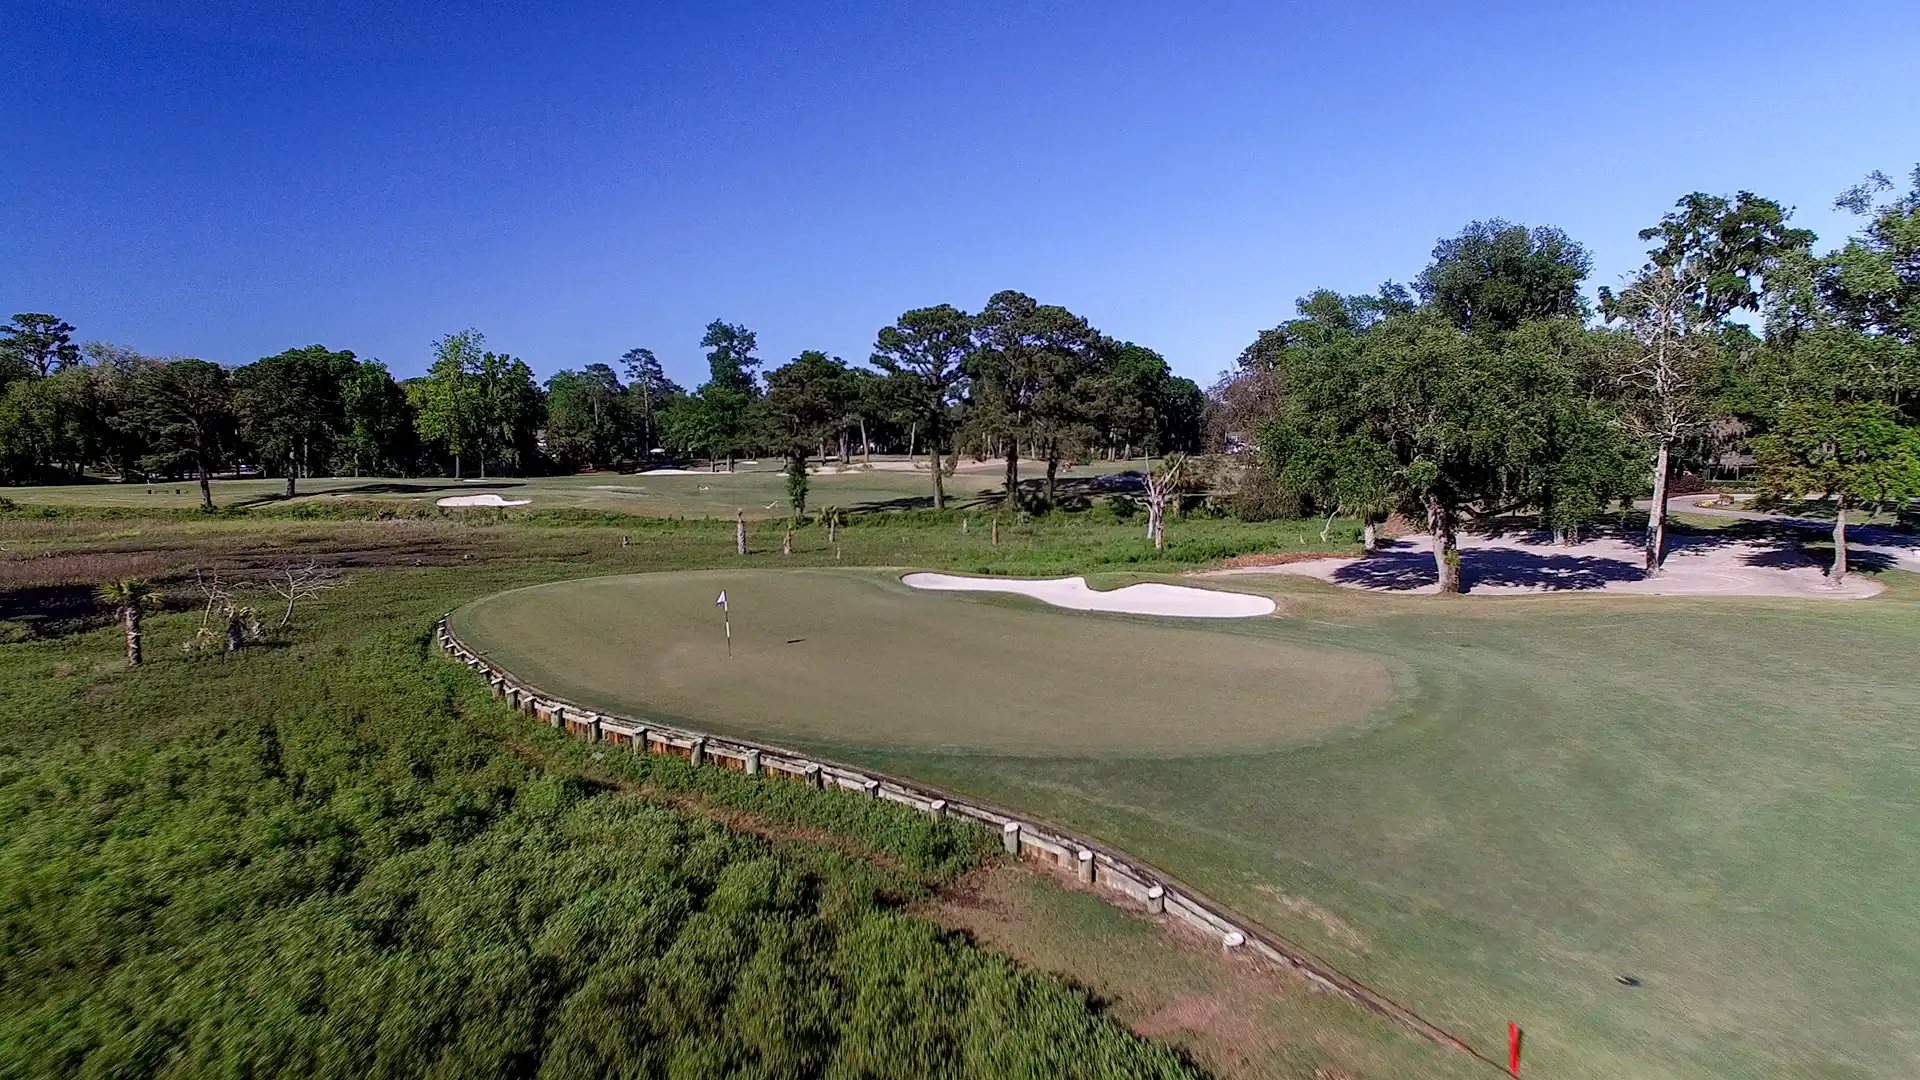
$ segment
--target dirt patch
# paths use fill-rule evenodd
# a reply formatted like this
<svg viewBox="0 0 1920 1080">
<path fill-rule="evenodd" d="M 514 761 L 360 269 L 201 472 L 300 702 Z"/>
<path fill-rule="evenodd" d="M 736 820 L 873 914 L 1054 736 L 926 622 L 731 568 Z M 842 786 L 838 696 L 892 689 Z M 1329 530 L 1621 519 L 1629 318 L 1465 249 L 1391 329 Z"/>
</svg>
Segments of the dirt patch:
<svg viewBox="0 0 1920 1080">
<path fill-rule="evenodd" d="M 1137 1034 L 1172 1044 L 1209 1074 L 1224 1078 L 1341 1077 L 1373 1055 L 1345 1024 L 1328 1024 L 1328 1005 L 1307 983 L 1247 956 L 1223 957 L 1217 942 L 1177 920 L 1154 921 L 1144 914 L 1117 912 L 1070 875 L 1041 862 L 1000 863 L 967 875 L 929 901 L 908 907 L 908 912 L 965 934 L 977 944 L 1031 968 L 1054 973 L 1085 989 L 1106 1014 Z M 1429 1062 L 1425 1048 L 1395 1031 L 1392 1045 Z M 1399 1069 L 1361 1069 L 1372 1075 L 1424 1075 Z"/>
<path fill-rule="evenodd" d="M 189 576 L 195 568 L 245 573 L 312 558 L 343 568 L 444 566 L 525 554 L 501 538 L 472 529 L 406 522 L 308 526 L 271 524 L 253 529 L 218 529 L 168 525 L 131 527 L 119 522 L 42 523 L 8 523 L 0 532 L 0 589 L 18 589 L 139 578 L 164 582 Z"/>
<path fill-rule="evenodd" d="M 159 576 L 174 568 L 176 561 L 163 553 L 147 551 L 97 552 L 17 556 L 0 559 L 0 589 L 28 590 L 132 578 L 144 579 Z"/>
<path fill-rule="evenodd" d="M 1368 941 L 1362 933 L 1333 913 L 1302 897 L 1290 895 L 1273 886 L 1261 886 L 1259 891 L 1269 896 L 1282 911 L 1291 916 L 1312 922 L 1320 926 L 1336 944 L 1353 952 L 1363 953 L 1368 951 Z"/>
<path fill-rule="evenodd" d="M 1138 1020 L 1130 1026 L 1136 1033 L 1149 1038 L 1163 1038 L 1176 1032 L 1210 1030 L 1229 1012 L 1228 1005 L 1215 997 L 1179 999 Z"/>
</svg>

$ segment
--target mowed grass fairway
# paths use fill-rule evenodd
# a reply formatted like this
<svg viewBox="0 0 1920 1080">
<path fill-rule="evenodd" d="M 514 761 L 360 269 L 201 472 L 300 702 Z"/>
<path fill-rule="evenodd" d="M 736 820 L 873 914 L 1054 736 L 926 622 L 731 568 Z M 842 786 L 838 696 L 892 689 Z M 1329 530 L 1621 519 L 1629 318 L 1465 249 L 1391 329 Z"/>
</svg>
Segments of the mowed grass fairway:
<svg viewBox="0 0 1920 1080">
<path fill-rule="evenodd" d="M 1920 1069 L 1920 694 L 1912 663 L 1920 635 L 1920 587 L 1892 571 L 1887 595 L 1867 602 L 1565 598 L 1445 601 L 1357 594 L 1303 581 L 1241 577 L 1216 583 L 1278 596 L 1281 618 L 1180 625 L 1052 610 L 1034 601 L 914 595 L 876 575 L 718 573 L 604 580 L 507 594 L 462 611 L 461 632 L 551 690 L 709 727 L 805 743 L 872 766 L 973 793 L 1093 833 L 1190 880 L 1502 1058 L 1509 1019 L 1527 1028 L 1526 1075 L 1552 1077 L 1911 1077 Z M 737 663 L 724 666 L 714 596 L 724 585 L 736 599 Z"/>
<path fill-rule="evenodd" d="M 698 469 L 685 473 L 598 473 L 547 477 L 446 478 L 323 477 L 299 480 L 295 500 L 281 500 L 284 480 L 268 478 L 212 480 L 210 487 L 216 507 L 384 504 L 399 508 L 434 508 L 439 498 L 494 494 L 505 500 L 527 500 L 526 510 L 585 510 L 663 517 L 732 517 L 739 511 L 751 519 L 787 516 L 786 480 L 777 461 L 740 464 L 733 472 Z M 931 481 L 923 458 L 916 464 L 897 458 L 877 458 L 870 468 L 857 461 L 844 471 L 816 463 L 810 474 L 809 507 L 838 506 L 844 510 L 931 507 Z M 24 505 L 120 509 L 186 509 L 201 505 L 197 480 L 150 483 L 103 483 L 7 488 L 6 497 Z M 955 506 L 979 505 L 991 511 L 988 494 L 1003 490 L 1002 463 L 965 461 L 944 483 Z M 1102 474 L 1147 467 L 1142 461 L 1101 462 L 1062 468 L 1059 475 L 1070 486 Z M 1023 461 L 1021 478 L 1028 482 L 1044 475 L 1041 463 Z"/>
<path fill-rule="evenodd" d="M 1391 678 L 1384 664 L 1361 654 L 1273 640 L 1203 620 L 1090 617 L 1021 598 L 983 598 L 911 591 L 886 572 L 764 570 L 634 575 L 541 585 L 484 598 L 455 614 L 456 628 L 469 643 L 542 688 L 602 709 L 686 723 L 721 732 L 832 747 L 920 748 L 1036 754 L 1131 753 L 1178 755 L 1293 745 L 1361 725 L 1390 696 Z M 735 632 L 729 657 L 715 597 L 729 593 Z"/>
</svg>

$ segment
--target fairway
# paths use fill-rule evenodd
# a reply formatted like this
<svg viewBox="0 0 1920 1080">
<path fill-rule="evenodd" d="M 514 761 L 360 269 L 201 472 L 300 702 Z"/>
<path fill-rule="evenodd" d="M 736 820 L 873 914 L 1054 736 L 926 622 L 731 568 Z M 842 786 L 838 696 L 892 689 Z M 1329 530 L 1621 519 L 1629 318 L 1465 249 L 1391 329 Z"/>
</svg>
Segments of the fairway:
<svg viewBox="0 0 1920 1080">
<path fill-rule="evenodd" d="M 216 507 L 261 507 L 273 505 L 380 503 L 432 511 L 441 498 L 494 494 L 532 511 L 562 509 L 614 512 L 659 517 L 732 517 L 739 511 L 751 520 L 787 515 L 786 480 L 777 461 L 742 463 L 735 471 L 695 469 L 676 473 L 598 473 L 554 476 L 473 478 L 427 477 L 324 477 L 299 480 L 297 497 L 289 503 L 281 498 L 284 480 L 251 478 L 212 480 L 211 493 Z M 857 462 L 844 469 L 817 462 L 810 473 L 809 507 L 837 506 L 846 511 L 931 507 L 930 478 L 924 464 L 899 457 L 876 457 L 870 465 Z M 146 483 L 103 483 L 9 488 L 7 497 L 22 504 L 72 507 L 112 507 L 126 509 L 182 509 L 200 506 L 198 482 L 187 479 Z M 1004 485 L 1000 462 L 966 462 L 944 482 L 951 506 L 990 508 Z M 1146 467 L 1141 461 L 1104 461 L 1061 468 L 1059 476 L 1069 489 L 1102 474 Z M 1044 465 L 1026 461 L 1021 472 L 1023 483 L 1037 479 Z"/>
<path fill-rule="evenodd" d="M 1205 627 L 1053 609 L 1033 600 L 916 593 L 888 574 L 824 571 L 718 571 L 589 579 L 527 588 L 486 598 L 456 612 L 455 625 L 468 643 L 543 688 L 596 708 L 682 722 L 708 730 L 818 745 L 1045 754 L 1126 753 L 1168 756 L 1289 746 L 1359 728 L 1390 695 L 1392 679 L 1383 664 L 1362 654 Z M 723 588 L 730 595 L 734 635 L 729 657 L 715 600 Z"/>
</svg>

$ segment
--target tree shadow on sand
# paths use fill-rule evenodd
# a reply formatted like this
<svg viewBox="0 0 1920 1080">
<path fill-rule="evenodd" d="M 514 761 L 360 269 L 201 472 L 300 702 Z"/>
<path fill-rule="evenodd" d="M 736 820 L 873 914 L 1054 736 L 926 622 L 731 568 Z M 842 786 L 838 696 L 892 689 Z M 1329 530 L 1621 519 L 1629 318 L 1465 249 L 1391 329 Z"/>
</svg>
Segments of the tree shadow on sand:
<svg viewBox="0 0 1920 1080">
<path fill-rule="evenodd" d="M 1642 576 L 1639 568 L 1618 559 L 1587 555 L 1548 553 L 1502 548 L 1474 548 L 1461 550 L 1461 581 L 1466 592 L 1478 586 L 1524 587 L 1549 591 L 1573 591 L 1600 588 L 1612 583 L 1639 580 Z M 1436 584 L 1437 572 L 1431 553 L 1396 541 L 1391 547 L 1334 571 L 1333 580 L 1339 584 L 1389 591 L 1409 591 Z"/>
<path fill-rule="evenodd" d="M 1529 548 L 1475 547 L 1461 549 L 1462 590 L 1470 592 L 1477 586 L 1518 587 L 1552 592 L 1590 590 L 1643 579 L 1638 559 L 1548 550 L 1552 536 L 1526 521 L 1507 520 L 1475 528 L 1470 534 L 1524 542 Z M 1716 529 L 1672 528 L 1667 537 L 1667 558 L 1739 545 L 1751 549 L 1739 555 L 1742 564 L 1757 568 L 1784 570 L 1812 567 L 1825 570 L 1833 559 L 1825 528 L 1816 530 L 1801 522 L 1740 520 Z M 1336 570 L 1331 578 L 1338 584 L 1387 591 L 1411 591 L 1436 584 L 1437 574 L 1431 553 L 1420 543 L 1394 540 L 1374 555 Z M 1849 532 L 1849 569 L 1873 573 L 1899 565 L 1899 555 L 1864 547 L 1895 548 L 1902 552 L 1920 551 L 1920 536 L 1865 526 Z M 1597 526 L 1586 534 L 1589 539 L 1610 539 L 1638 547 L 1643 533 L 1637 521 Z"/>
</svg>

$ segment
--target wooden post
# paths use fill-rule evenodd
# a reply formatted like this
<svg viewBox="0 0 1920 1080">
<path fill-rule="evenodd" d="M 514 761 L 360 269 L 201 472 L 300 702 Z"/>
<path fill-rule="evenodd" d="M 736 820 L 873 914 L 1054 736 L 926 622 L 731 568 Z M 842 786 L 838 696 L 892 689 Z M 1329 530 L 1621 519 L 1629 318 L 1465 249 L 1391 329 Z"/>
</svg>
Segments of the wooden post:
<svg viewBox="0 0 1920 1080">
<path fill-rule="evenodd" d="M 948 803 L 944 800 L 937 799 L 930 802 L 929 811 L 934 818 L 939 819 L 944 819 L 947 815 Z"/>
<path fill-rule="evenodd" d="M 695 738 L 690 749 L 690 763 L 697 766 L 704 762 L 704 753 L 706 741 L 704 738 Z"/>
<path fill-rule="evenodd" d="M 808 785 L 816 789 L 822 789 L 824 785 L 824 779 L 821 767 L 816 764 L 808 764 L 805 769 L 805 774 Z"/>
<path fill-rule="evenodd" d="M 1245 944 L 1245 935 L 1238 931 L 1230 931 L 1223 936 L 1223 952 L 1233 953 Z"/>
<path fill-rule="evenodd" d="M 747 749 L 744 755 L 744 770 L 747 775 L 759 775 L 761 767 L 761 752 L 756 749 Z"/>
<path fill-rule="evenodd" d="M 870 779 L 863 782 L 862 786 L 864 794 L 870 799 L 877 799 L 880 787 L 880 781 Z"/>
<path fill-rule="evenodd" d="M 650 752 L 650 747 L 648 743 L 648 729 L 642 726 L 635 729 L 633 736 L 633 747 L 637 752 L 646 753 Z"/>
<path fill-rule="evenodd" d="M 1017 822 L 1010 822 L 1003 825 L 1003 845 L 1007 853 L 1018 856 L 1020 850 L 1020 841 L 1021 825 Z"/>
<path fill-rule="evenodd" d="M 1095 856 L 1091 850 L 1082 849 L 1078 852 L 1077 861 L 1078 859 L 1077 872 L 1079 881 L 1083 884 L 1090 885 L 1094 883 L 1095 869 Z"/>
<path fill-rule="evenodd" d="M 1156 915 L 1164 914 L 1165 908 L 1165 890 L 1163 886 L 1156 884 L 1150 887 L 1147 892 L 1147 904 L 1149 913 Z"/>
<path fill-rule="evenodd" d="M 603 732 L 600 718 L 598 714 L 589 714 L 588 717 L 590 742 L 600 743 L 603 739 Z"/>
<path fill-rule="evenodd" d="M 549 721 L 551 726 L 557 729 L 565 729 L 566 724 L 564 706 L 558 703 L 554 703 L 550 711 Z M 534 707 L 537 716 L 537 702 Z"/>
</svg>

